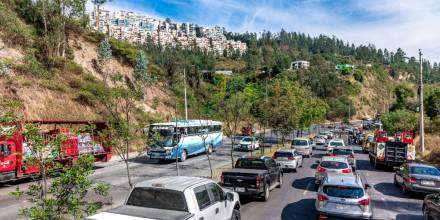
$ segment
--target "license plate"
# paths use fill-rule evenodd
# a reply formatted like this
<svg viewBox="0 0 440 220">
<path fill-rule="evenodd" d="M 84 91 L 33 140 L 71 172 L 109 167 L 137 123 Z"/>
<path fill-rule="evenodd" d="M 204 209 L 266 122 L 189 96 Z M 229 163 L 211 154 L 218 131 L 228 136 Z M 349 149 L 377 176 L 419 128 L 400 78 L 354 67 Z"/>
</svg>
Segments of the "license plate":
<svg viewBox="0 0 440 220">
<path fill-rule="evenodd" d="M 431 186 L 435 186 L 435 183 L 432 181 L 428 181 L 422 180 L 421 183 L 422 185 Z"/>
<path fill-rule="evenodd" d="M 245 188 L 240 187 L 236 187 L 235 190 L 237 192 L 245 192 Z"/>
<path fill-rule="evenodd" d="M 348 207 L 345 205 L 340 204 L 336 204 L 336 209 L 340 210 L 345 209 Z"/>
</svg>

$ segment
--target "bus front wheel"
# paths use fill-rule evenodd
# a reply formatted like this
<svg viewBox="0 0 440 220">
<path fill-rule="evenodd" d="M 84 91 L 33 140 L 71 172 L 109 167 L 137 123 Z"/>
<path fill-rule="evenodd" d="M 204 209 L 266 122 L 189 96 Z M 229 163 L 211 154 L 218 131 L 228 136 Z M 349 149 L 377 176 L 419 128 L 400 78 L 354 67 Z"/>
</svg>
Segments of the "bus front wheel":
<svg viewBox="0 0 440 220">
<path fill-rule="evenodd" d="M 211 145 L 209 145 L 207 151 L 208 154 L 212 154 L 213 152 L 213 146 Z"/>
<path fill-rule="evenodd" d="M 182 162 L 186 160 L 187 158 L 187 151 L 185 150 L 183 150 L 180 157 L 179 161 Z"/>
</svg>

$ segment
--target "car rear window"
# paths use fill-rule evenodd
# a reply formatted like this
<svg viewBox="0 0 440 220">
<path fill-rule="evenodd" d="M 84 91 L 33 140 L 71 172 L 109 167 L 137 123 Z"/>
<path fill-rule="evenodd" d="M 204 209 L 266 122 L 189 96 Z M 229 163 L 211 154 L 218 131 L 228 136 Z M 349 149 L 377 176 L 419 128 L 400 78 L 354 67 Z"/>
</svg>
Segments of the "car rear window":
<svg viewBox="0 0 440 220">
<path fill-rule="evenodd" d="M 308 145 L 308 141 L 306 140 L 293 140 L 293 145 L 296 146 L 307 146 Z"/>
<path fill-rule="evenodd" d="M 243 138 L 242 141 L 245 142 L 251 142 L 252 140 L 252 138 Z"/>
<path fill-rule="evenodd" d="M 274 155 L 274 156 L 279 157 L 291 157 L 294 155 L 290 152 L 276 152 Z"/>
<path fill-rule="evenodd" d="M 440 176 L 440 171 L 437 169 L 433 167 L 424 167 L 414 166 L 412 167 L 411 168 L 411 172 L 412 174 L 427 175 L 436 176 Z"/>
<path fill-rule="evenodd" d="M 334 149 L 333 152 L 333 154 L 340 155 L 352 155 L 353 151 L 352 149 Z"/>
<path fill-rule="evenodd" d="M 330 142 L 330 144 L 328 145 L 333 146 L 337 146 L 335 147 L 343 146 L 343 143 L 341 142 Z"/>
<path fill-rule="evenodd" d="M 184 211 L 188 211 L 187 206 L 183 192 L 173 190 L 143 187 L 136 187 L 131 193 L 128 199 L 126 204 L 129 205 L 150 208 L 162 209 L 169 210 Z"/>
<path fill-rule="evenodd" d="M 346 198 L 354 198 L 352 199 L 360 198 L 364 196 L 364 192 L 362 188 L 353 187 L 341 186 L 324 186 L 323 188 L 323 192 L 329 196 L 333 197 Z"/>
<path fill-rule="evenodd" d="M 264 161 L 259 159 L 253 159 L 247 158 L 245 159 L 241 159 L 237 160 L 235 167 L 236 168 L 253 169 L 266 169 L 266 167 Z"/>
<path fill-rule="evenodd" d="M 347 164 L 343 162 L 333 161 L 322 161 L 320 164 L 320 166 L 325 168 L 332 169 L 344 169 L 348 168 L 348 165 Z"/>
</svg>

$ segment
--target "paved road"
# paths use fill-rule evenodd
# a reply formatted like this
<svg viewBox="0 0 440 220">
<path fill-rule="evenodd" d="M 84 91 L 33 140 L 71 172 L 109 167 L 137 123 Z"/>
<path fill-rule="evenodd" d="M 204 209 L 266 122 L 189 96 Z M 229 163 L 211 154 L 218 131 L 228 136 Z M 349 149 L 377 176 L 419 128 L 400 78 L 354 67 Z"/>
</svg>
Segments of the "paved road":
<svg viewBox="0 0 440 220">
<path fill-rule="evenodd" d="M 284 186 L 280 189 L 276 189 L 271 192 L 271 197 L 268 202 L 264 202 L 249 198 L 242 198 L 243 207 L 242 212 L 242 219 L 261 220 L 293 220 L 316 219 L 314 208 L 316 194 L 316 190 L 314 184 L 315 163 L 324 153 L 323 149 L 318 149 L 316 149 L 312 158 L 305 158 L 303 168 L 300 168 L 297 173 L 286 173 L 284 176 Z M 369 162 L 367 154 L 357 154 L 358 162 L 358 172 L 365 177 L 367 181 L 372 187 L 369 191 L 371 196 L 374 215 L 374 219 L 381 220 L 389 220 L 393 219 L 402 220 L 416 220 L 423 219 L 421 211 L 423 196 L 408 197 L 404 196 L 400 190 L 393 185 L 393 175 L 392 170 L 374 170 Z M 361 149 L 357 147 L 354 149 Z"/>
<path fill-rule="evenodd" d="M 313 184 L 314 168 L 313 164 L 325 152 L 321 150 L 315 150 L 314 158 L 306 158 L 303 166 L 298 173 L 285 173 L 283 188 L 272 191 L 270 201 L 265 203 L 247 198 L 242 198 L 243 207 L 242 214 L 242 219 L 263 220 L 313 219 L 315 215 L 314 210 L 314 205 L 316 192 Z M 392 171 L 374 170 L 369 163 L 367 155 L 358 153 L 358 169 L 365 177 L 372 186 L 371 193 L 375 219 L 381 219 L 416 220 L 421 219 L 421 212 L 422 196 L 412 198 L 406 197 L 392 184 L 393 176 Z M 121 162 L 110 162 L 108 163 L 97 164 L 96 172 L 92 175 L 92 180 L 108 182 L 112 185 L 111 193 L 113 206 L 117 206 L 123 202 L 129 189 L 125 173 L 125 165 Z M 158 163 L 143 157 L 131 162 L 131 170 L 134 182 L 140 181 L 166 175 L 176 175 L 175 163 Z M 23 188 L 30 183 L 21 181 L 13 184 L 5 185 L 0 185 L 0 219 L 17 219 L 17 212 L 19 208 L 28 204 L 24 199 L 18 201 L 7 195 L 17 187 Z M 208 163 L 205 155 L 199 155 L 191 158 L 180 164 L 180 175 L 209 176 Z M 230 164 L 230 158 L 229 153 L 230 145 L 225 139 L 225 146 L 212 155 L 213 167 L 220 167 Z M 233 152 L 236 157 L 243 156 L 244 152 Z"/>
</svg>

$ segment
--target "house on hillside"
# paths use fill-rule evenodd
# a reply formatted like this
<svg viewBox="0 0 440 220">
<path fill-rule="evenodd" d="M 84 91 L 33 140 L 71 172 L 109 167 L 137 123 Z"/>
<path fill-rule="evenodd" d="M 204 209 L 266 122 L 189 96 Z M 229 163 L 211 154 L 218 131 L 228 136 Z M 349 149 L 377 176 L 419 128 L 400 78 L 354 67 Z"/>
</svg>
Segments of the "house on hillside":
<svg viewBox="0 0 440 220">
<path fill-rule="evenodd" d="M 310 65 L 310 62 L 309 61 L 299 60 L 300 61 L 295 61 L 291 63 L 290 69 L 309 69 Z"/>
</svg>

